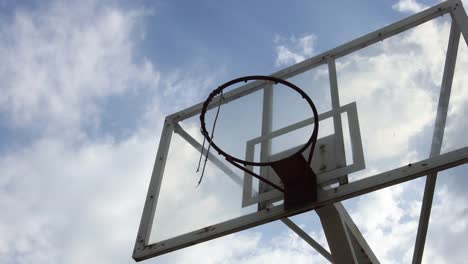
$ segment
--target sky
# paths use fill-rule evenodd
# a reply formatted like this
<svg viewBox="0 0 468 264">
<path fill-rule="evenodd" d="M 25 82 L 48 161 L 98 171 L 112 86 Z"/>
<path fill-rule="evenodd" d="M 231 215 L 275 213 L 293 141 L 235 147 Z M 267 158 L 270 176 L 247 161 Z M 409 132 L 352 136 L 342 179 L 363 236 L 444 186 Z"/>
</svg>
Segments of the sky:
<svg viewBox="0 0 468 264">
<path fill-rule="evenodd" d="M 191 1 L 14 1 L 2 0 L 0 9 L 0 167 L 0 263 L 133 263 L 131 256 L 160 135 L 165 116 L 204 100 L 211 90 L 231 79 L 246 75 L 272 73 L 403 18 L 437 3 L 433 1 L 350 1 L 319 3 L 307 1 L 257 1 L 244 4 L 231 2 Z M 357 102 L 367 168 L 358 178 L 395 167 L 406 162 L 424 159 L 428 156 L 449 30 L 450 19 L 443 17 L 413 30 L 336 61 L 341 103 Z M 381 263 L 407 263 L 411 261 L 424 184 L 420 179 L 349 200 L 344 203 Z M 144 263 L 327 263 L 325 259 L 278 221 L 162 256 Z M 468 257 L 463 242 L 468 234 L 468 196 L 465 191 L 466 165 L 442 172 L 438 180 L 423 263 L 463 263 Z M 185 208 L 171 212 L 180 218 L 212 220 L 209 215 L 224 216 L 224 211 L 235 205 L 231 195 L 210 196 L 200 191 L 217 183 L 209 172 L 199 190 L 193 187 L 197 180 L 191 172 L 199 156 L 181 142 L 176 175 L 189 175 L 193 182 L 180 181 L 176 176 L 167 183 L 174 196 L 167 196 L 167 205 L 194 198 L 201 199 Z M 461 38 L 443 149 L 443 153 L 468 145 L 465 133 L 468 123 L 462 122 L 468 110 L 468 90 L 463 87 L 467 77 L 462 72 L 468 69 L 466 42 Z M 326 93 L 320 93 L 320 89 L 326 89 L 327 77 L 322 68 L 306 76 L 291 79 L 299 84 L 314 83 L 318 89 L 310 92 L 324 102 L 318 109 L 327 110 Z M 326 241 L 315 213 L 309 213 L 292 218 L 326 248 Z M 197 127 L 188 121 L 184 127 L 195 137 L 200 138 Z M 175 228 L 182 230 L 187 222 L 181 220 Z M 192 189 L 194 196 L 181 192 L 182 188 Z M 284 111 L 278 111 L 280 128 Z M 199 208 L 203 208 L 204 216 L 195 214 Z M 223 191 L 232 189 L 227 183 Z"/>
</svg>

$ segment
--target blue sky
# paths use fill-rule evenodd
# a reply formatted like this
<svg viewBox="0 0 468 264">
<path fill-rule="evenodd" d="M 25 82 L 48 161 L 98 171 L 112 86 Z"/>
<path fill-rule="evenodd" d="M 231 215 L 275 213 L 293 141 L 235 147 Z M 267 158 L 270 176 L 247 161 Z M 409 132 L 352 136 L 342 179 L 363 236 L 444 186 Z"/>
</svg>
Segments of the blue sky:
<svg viewBox="0 0 468 264">
<path fill-rule="evenodd" d="M 198 1 L 103 1 L 88 0 L 79 2 L 53 1 L 0 1 L 0 88 L 0 248 L 0 263 L 133 263 L 131 255 L 164 116 L 204 100 L 209 91 L 228 80 L 244 75 L 269 74 L 396 21 L 437 2 L 408 0 L 392 1 L 350 1 L 318 3 L 309 1 L 258 1 L 245 3 Z M 442 18 L 417 30 L 379 44 L 356 55 L 337 61 L 342 103 L 357 101 L 363 134 L 363 144 L 369 154 L 367 175 L 403 162 L 426 158 L 428 150 L 448 33 L 448 19 Z M 411 258 L 424 181 L 418 180 L 348 201 L 345 205 L 382 263 L 403 263 Z M 309 263 L 327 262 L 280 223 L 273 223 L 174 253 L 147 263 Z M 467 256 L 461 242 L 468 233 L 467 208 L 468 197 L 464 192 L 466 166 L 444 172 L 439 178 L 424 263 L 463 263 Z M 462 72 L 468 68 L 466 44 L 462 38 L 448 120 L 444 152 L 468 144 L 465 135 L 467 122 L 461 122 L 468 109 L 468 94 L 462 85 L 467 81 Z M 314 213 L 293 218 L 323 245 L 327 244 Z M 180 160 L 187 167 L 181 170 L 192 174 L 192 160 Z M 198 129 L 187 124 L 187 129 L 199 138 Z M 211 204 L 206 203 L 206 212 L 218 213 Z M 314 72 L 317 84 L 324 80 L 320 72 Z M 191 184 L 173 183 L 175 187 L 193 188 Z M 177 212 L 184 217 L 193 207 Z M 213 178 L 207 177 L 206 186 L 213 184 Z M 381 137 L 389 138 L 389 142 L 382 142 Z M 296 81 L 306 82 L 310 76 Z M 388 124 L 391 129 L 380 129 Z"/>
</svg>

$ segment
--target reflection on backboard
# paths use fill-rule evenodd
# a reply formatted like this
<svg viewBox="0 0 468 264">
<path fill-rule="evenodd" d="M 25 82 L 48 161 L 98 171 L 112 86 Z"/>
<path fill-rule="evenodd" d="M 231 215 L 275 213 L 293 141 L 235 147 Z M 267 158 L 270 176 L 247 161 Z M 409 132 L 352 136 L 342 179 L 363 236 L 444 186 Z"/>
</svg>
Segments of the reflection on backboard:
<svg viewBox="0 0 468 264">
<path fill-rule="evenodd" d="M 314 120 L 312 112 L 298 95 L 280 83 L 259 80 L 242 83 L 213 98 L 207 107 L 206 118 L 207 130 L 211 131 L 218 105 L 222 105 L 213 138 L 222 150 L 243 160 L 260 163 L 280 160 L 294 153 L 306 143 L 316 122 L 320 124 L 311 167 L 317 176 L 316 199 L 292 208 L 284 206 L 284 193 L 233 165 L 215 150 L 211 149 L 203 182 L 197 187 L 199 176 L 195 172 L 202 151 L 205 157 L 210 144 L 204 146 L 198 118 L 204 105 L 200 103 L 169 116 L 165 119 L 133 256 L 138 261 L 146 259 L 276 220 L 280 220 L 304 239 L 327 259 L 336 263 L 360 263 L 365 260 L 375 264 L 379 262 L 340 202 L 344 200 L 426 175 L 430 187 L 438 172 L 468 162 L 468 147 L 462 146 L 445 153 L 441 151 L 454 70 L 461 34 L 466 45 L 468 38 L 468 19 L 460 1 L 447 1 L 333 49 L 277 72 L 271 75 L 297 85 L 311 98 L 318 110 L 318 120 Z M 390 52 L 392 44 L 401 50 L 400 35 L 417 35 L 418 28 L 428 26 L 425 22 L 439 19 L 447 28 L 448 41 L 441 45 L 447 56 L 432 65 L 418 65 L 418 73 L 440 73 L 441 81 L 420 87 L 406 78 L 416 62 L 406 54 L 393 56 L 400 59 L 395 63 L 378 54 Z M 291 221 L 287 217 L 315 209 L 320 218 L 330 247 L 331 255 Z M 414 259 L 421 259 L 429 214 L 425 210 L 431 206 L 433 190 L 424 193 L 423 206 L 415 249 Z M 255 167 L 247 164 L 245 168 L 281 187 L 283 182 L 272 167 Z M 369 82 L 370 76 L 379 76 L 379 82 Z M 398 76 L 388 76 L 399 69 L 403 73 Z M 308 158 L 310 149 L 301 154 Z M 440 16 L 450 14 L 451 20 Z"/>
</svg>

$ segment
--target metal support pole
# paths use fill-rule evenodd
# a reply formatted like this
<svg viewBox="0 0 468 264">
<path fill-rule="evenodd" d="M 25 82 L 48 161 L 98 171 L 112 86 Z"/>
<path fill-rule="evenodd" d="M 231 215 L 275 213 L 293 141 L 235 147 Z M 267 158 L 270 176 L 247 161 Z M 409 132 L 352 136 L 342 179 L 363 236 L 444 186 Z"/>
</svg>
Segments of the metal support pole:
<svg viewBox="0 0 468 264">
<path fill-rule="evenodd" d="M 266 85 L 263 90 L 263 99 L 262 120 L 261 135 L 263 136 L 267 135 L 272 132 L 273 112 L 273 96 L 274 94 L 272 85 Z M 271 154 L 271 138 L 261 142 L 260 155 L 260 161 L 266 161 Z M 271 186 L 263 182 L 259 182 L 259 193 L 267 192 L 273 188 Z M 267 175 L 268 169 L 267 167 L 260 167 L 260 175 L 265 178 L 270 179 L 269 175 Z M 267 204 L 264 202 L 258 204 L 258 211 L 266 208 Z"/>
<path fill-rule="evenodd" d="M 346 162 L 344 144 L 341 113 L 339 112 L 340 104 L 338 86 L 337 75 L 336 70 L 335 59 L 331 57 L 328 57 L 329 83 L 330 81 L 330 92 L 332 105 L 333 117 L 333 123 L 336 142 L 335 147 L 336 145 L 337 168 L 341 168 L 346 166 Z M 339 179 L 340 185 L 348 183 L 348 177 L 349 176 L 345 175 Z"/>
<path fill-rule="evenodd" d="M 366 263 L 378 264 L 380 263 L 376 256 L 361 233 L 349 214 L 341 202 L 334 204 L 340 215 L 342 219 L 346 224 L 349 232 L 352 236 L 352 240 L 357 256 L 358 261 L 361 259 L 367 259 Z"/>
<path fill-rule="evenodd" d="M 441 150 L 447 115 L 449 102 L 457 55 L 460 36 L 460 32 L 455 21 L 453 19 L 450 32 L 446 58 L 438 105 L 437 113 L 435 122 L 430 155 L 432 157 L 439 155 Z M 412 262 L 414 264 L 419 264 L 422 260 L 425 243 L 429 221 L 436 182 L 437 176 L 437 172 L 427 175 L 419 222 Z"/>
<path fill-rule="evenodd" d="M 315 209 L 320 218 L 332 255 L 333 263 L 338 264 L 348 264 L 359 263 L 357 259 L 355 251 L 351 241 L 351 236 L 348 231 L 346 224 L 342 219 L 338 211 L 334 205 L 325 205 L 325 206 Z"/>
</svg>

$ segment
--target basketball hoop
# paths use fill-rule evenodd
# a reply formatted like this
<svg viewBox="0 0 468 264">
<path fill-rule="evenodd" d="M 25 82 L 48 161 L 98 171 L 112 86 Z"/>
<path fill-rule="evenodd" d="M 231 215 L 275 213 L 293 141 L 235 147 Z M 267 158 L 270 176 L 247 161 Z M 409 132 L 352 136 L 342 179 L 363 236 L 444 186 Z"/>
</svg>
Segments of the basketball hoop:
<svg viewBox="0 0 468 264">
<path fill-rule="evenodd" d="M 318 112 L 311 98 L 301 89 L 295 85 L 285 80 L 270 76 L 248 76 L 235 79 L 225 83 L 212 91 L 204 103 L 200 116 L 201 128 L 201 132 L 210 145 L 231 164 L 279 190 L 285 193 L 285 206 L 288 207 L 316 199 L 316 176 L 310 166 L 317 139 L 319 126 L 318 119 Z M 288 157 L 275 161 L 259 162 L 243 160 L 233 156 L 224 151 L 213 141 L 213 137 L 207 132 L 205 121 L 205 116 L 208 106 L 217 95 L 222 95 L 223 90 L 234 84 L 249 81 L 268 81 L 282 84 L 292 89 L 301 95 L 306 101 L 312 110 L 314 117 L 313 130 L 307 142 L 293 154 Z M 283 188 L 259 175 L 246 167 L 247 165 L 254 166 L 271 166 L 281 179 L 285 188 Z M 307 161 L 303 158 L 302 153 L 310 146 L 310 153 Z"/>
</svg>

